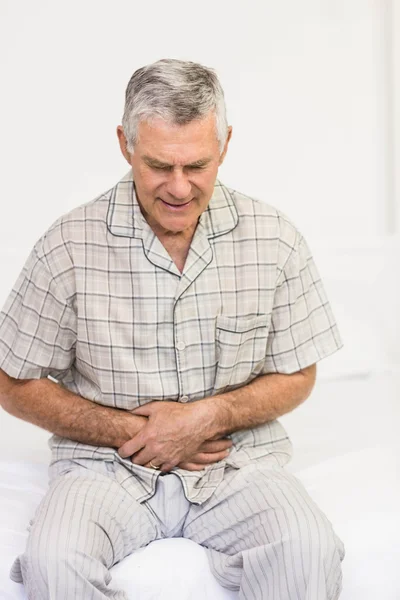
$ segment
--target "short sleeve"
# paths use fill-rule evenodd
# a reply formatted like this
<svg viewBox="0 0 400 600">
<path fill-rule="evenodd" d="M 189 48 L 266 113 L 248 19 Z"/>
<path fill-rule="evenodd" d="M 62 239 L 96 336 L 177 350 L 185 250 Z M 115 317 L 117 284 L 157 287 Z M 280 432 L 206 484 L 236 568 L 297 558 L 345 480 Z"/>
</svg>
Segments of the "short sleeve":
<svg viewBox="0 0 400 600">
<path fill-rule="evenodd" d="M 45 262 L 45 258 L 40 258 L 35 247 L 28 258 L 0 314 L 0 368 L 11 377 L 21 379 L 37 379 L 49 376 L 58 378 L 69 369 L 74 360 L 75 354 L 76 326 L 76 316 L 72 307 L 62 295 Z"/>
<path fill-rule="evenodd" d="M 274 297 L 269 334 L 267 344 L 267 350 L 263 373 L 276 373 L 291 374 L 313 364 L 340 349 L 343 345 L 322 282 L 307 244 L 302 236 L 298 234 L 298 241 L 294 246 L 279 277 Z"/>
</svg>

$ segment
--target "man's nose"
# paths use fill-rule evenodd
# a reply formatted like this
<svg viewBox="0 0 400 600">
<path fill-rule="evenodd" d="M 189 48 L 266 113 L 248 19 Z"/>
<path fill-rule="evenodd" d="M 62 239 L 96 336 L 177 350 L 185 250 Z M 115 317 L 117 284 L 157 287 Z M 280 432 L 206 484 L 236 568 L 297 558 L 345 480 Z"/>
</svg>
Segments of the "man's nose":
<svg viewBox="0 0 400 600">
<path fill-rule="evenodd" d="M 191 190 L 191 185 L 186 174 L 183 172 L 178 170 L 171 173 L 167 185 L 167 192 L 172 196 L 178 200 L 184 200 L 189 199 L 190 194 Z"/>
</svg>

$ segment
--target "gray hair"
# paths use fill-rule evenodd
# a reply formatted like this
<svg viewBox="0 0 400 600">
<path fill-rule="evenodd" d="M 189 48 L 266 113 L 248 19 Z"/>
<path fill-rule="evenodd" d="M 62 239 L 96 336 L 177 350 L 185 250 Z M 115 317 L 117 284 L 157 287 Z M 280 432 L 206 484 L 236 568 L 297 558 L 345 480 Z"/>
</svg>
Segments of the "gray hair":
<svg viewBox="0 0 400 600">
<path fill-rule="evenodd" d="M 141 68 L 134 72 L 126 88 L 124 112 L 122 122 L 123 131 L 127 141 L 127 151 L 133 153 L 137 137 L 138 125 L 141 120 L 150 120 L 157 117 L 176 125 L 183 125 L 197 119 L 203 119 L 211 110 L 215 113 L 217 137 L 221 153 L 227 140 L 228 128 L 224 95 L 222 88 L 217 76 L 213 70 L 197 63 L 172 59 L 164 59 Z"/>
</svg>

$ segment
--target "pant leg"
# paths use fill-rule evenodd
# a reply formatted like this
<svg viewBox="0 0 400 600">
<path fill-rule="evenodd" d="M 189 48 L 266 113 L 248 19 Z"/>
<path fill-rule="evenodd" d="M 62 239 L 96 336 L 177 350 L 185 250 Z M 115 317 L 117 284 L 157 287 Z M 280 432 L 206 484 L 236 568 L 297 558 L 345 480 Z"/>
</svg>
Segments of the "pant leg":
<svg viewBox="0 0 400 600">
<path fill-rule="evenodd" d="M 9 576 L 15 581 L 23 582 L 29 600 L 69 600 L 73 599 L 100 600 L 111 598 L 118 600 L 128 600 L 125 592 L 117 589 L 112 585 L 109 569 L 128 555 L 159 537 L 158 525 L 148 509 L 136 501 L 116 480 L 114 462 L 85 460 L 78 464 L 73 461 L 64 461 L 70 465 L 50 483 L 49 489 L 39 506 L 32 523 L 25 552 L 15 560 Z M 85 464 L 93 468 L 85 468 Z"/>
<path fill-rule="evenodd" d="M 344 546 L 332 529 L 332 525 L 310 497 L 299 480 L 281 467 L 272 459 L 259 460 L 239 469 L 227 468 L 223 481 L 209 500 L 201 506 L 192 505 L 185 524 L 183 535 L 207 548 L 210 565 L 215 576 L 224 587 L 239 591 L 239 599 L 244 600 L 338 600 L 342 586 L 341 562 L 344 557 Z"/>
</svg>

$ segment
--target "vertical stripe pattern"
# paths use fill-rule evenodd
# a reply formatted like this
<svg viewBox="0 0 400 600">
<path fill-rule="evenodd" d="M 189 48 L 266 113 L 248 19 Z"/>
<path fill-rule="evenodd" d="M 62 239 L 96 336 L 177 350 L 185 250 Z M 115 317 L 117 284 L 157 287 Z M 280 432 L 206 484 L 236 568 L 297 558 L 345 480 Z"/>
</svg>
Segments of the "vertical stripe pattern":
<svg viewBox="0 0 400 600">
<path fill-rule="evenodd" d="M 181 480 L 172 473 L 158 477 L 156 495 L 140 504 L 134 498 L 134 475 L 121 465 L 99 460 L 65 461 L 53 470 L 50 487 L 33 520 L 25 553 L 15 560 L 10 575 L 14 581 L 24 582 L 29 600 L 69 600 L 74 597 L 89 600 L 129 600 L 125 591 L 116 589 L 111 579 L 110 568 L 136 550 L 159 538 L 183 536 L 206 548 L 211 571 L 222 586 L 239 591 L 239 600 L 337 600 L 342 587 L 341 561 L 344 557 L 344 547 L 327 518 L 315 504 L 297 478 L 284 470 L 272 455 L 238 469 L 227 468 L 224 479 L 210 499 L 200 505 L 190 503 L 185 497 Z"/>
<path fill-rule="evenodd" d="M 227 469 L 223 481 L 210 499 L 200 506 L 191 505 L 182 535 L 206 547 L 211 568 L 220 583 L 227 588 L 240 591 L 239 600 L 337 600 L 342 587 L 341 561 L 344 557 L 344 546 L 333 530 L 332 525 L 310 497 L 299 480 L 279 466 L 271 456 L 238 469 Z"/>
<path fill-rule="evenodd" d="M 126 593 L 116 589 L 111 581 L 110 568 L 138 549 L 161 537 L 160 528 L 156 519 L 146 507 L 135 500 L 134 495 L 135 486 L 131 486 L 132 475 L 121 466 L 102 460 L 84 459 L 78 462 L 64 459 L 62 468 L 58 464 L 58 474 L 54 470 L 49 489 L 39 506 L 31 523 L 27 546 L 24 554 L 16 558 L 10 572 L 11 579 L 24 584 L 29 600 L 102 600 L 109 598 L 116 600 L 128 600 Z"/>
</svg>

